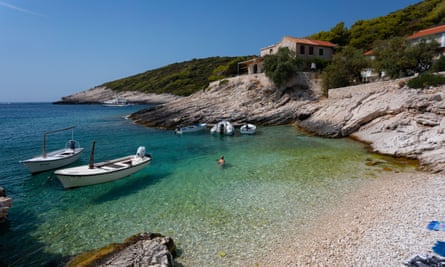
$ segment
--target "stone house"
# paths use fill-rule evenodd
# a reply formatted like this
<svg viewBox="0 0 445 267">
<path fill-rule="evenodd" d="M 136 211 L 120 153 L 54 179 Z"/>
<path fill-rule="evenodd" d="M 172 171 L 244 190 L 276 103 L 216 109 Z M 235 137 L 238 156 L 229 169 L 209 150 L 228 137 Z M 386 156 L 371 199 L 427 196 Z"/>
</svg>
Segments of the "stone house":
<svg viewBox="0 0 445 267">
<path fill-rule="evenodd" d="M 297 38 L 288 36 L 284 36 L 280 42 L 276 44 L 260 49 L 260 56 L 263 57 L 267 55 L 271 55 L 278 52 L 279 48 L 286 47 L 295 53 L 297 57 L 312 58 L 316 57 L 326 59 L 332 59 L 336 45 L 330 42 L 324 41 L 307 39 L 303 38 Z"/>
<path fill-rule="evenodd" d="M 422 40 L 436 40 L 440 45 L 440 53 L 441 55 L 445 55 L 445 25 L 441 25 L 439 26 L 433 27 L 421 30 L 411 35 L 406 38 L 409 45 L 414 45 L 418 43 Z"/>
<path fill-rule="evenodd" d="M 280 48 L 285 47 L 294 52 L 297 57 L 308 59 L 315 58 L 332 59 L 336 45 L 330 42 L 324 41 L 307 39 L 303 38 L 297 38 L 288 36 L 284 36 L 279 43 L 260 49 L 260 57 L 254 57 L 253 59 L 239 63 L 238 70 L 240 74 L 245 73 L 252 74 L 256 73 L 263 72 L 263 60 L 264 56 L 276 54 Z M 316 68 L 315 64 L 311 68 Z"/>
</svg>

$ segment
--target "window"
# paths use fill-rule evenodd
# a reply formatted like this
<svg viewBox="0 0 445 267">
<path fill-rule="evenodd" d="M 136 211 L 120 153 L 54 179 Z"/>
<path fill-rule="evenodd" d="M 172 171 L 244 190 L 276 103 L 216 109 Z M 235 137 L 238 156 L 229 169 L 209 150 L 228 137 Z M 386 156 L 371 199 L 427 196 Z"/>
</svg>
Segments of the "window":
<svg viewBox="0 0 445 267">
<path fill-rule="evenodd" d="M 321 48 L 319 50 L 319 56 L 323 56 L 324 54 L 324 50 L 325 49 Z"/>
<path fill-rule="evenodd" d="M 305 54 L 305 47 L 306 46 L 302 45 L 300 47 L 300 54 Z"/>
<path fill-rule="evenodd" d="M 310 46 L 312 47 L 309 47 L 309 55 L 313 55 L 314 53 L 314 47 Z"/>
</svg>

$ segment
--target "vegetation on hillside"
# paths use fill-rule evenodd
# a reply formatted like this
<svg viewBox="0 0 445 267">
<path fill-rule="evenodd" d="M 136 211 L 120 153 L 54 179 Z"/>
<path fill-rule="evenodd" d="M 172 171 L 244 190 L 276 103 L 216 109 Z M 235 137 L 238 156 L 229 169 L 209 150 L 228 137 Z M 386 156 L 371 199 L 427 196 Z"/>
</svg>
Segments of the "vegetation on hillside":
<svg viewBox="0 0 445 267">
<path fill-rule="evenodd" d="M 414 32 L 435 25 L 445 23 L 445 2 L 441 0 L 426 0 L 387 15 L 369 20 L 359 20 L 348 29 L 342 21 L 329 31 L 323 31 L 308 37 L 313 39 L 329 41 L 338 45 L 332 60 L 326 68 L 322 68 L 322 83 L 325 94 L 329 88 L 337 88 L 360 83 L 363 79 L 360 72 L 364 69 L 372 69 L 378 73 L 385 73 L 387 77 L 396 78 L 423 72 L 430 70 L 433 65 L 433 59 L 437 54 L 438 42 L 429 42 L 423 41 L 414 46 L 407 46 L 405 38 Z M 265 70 L 267 75 L 278 85 L 285 82 L 284 78 L 289 76 L 288 73 L 291 68 L 285 63 L 277 64 L 278 55 L 274 60 L 265 60 Z M 375 59 L 371 60 L 363 53 L 371 49 Z M 445 62 L 440 65 L 436 63 L 436 69 L 445 66 Z M 280 75 L 280 67 L 284 70 Z M 270 71 L 271 67 L 274 71 Z"/>
<path fill-rule="evenodd" d="M 405 8 L 380 17 L 367 20 L 360 20 L 354 23 L 349 30 L 342 21 L 328 31 L 322 31 L 311 36 L 309 38 L 328 41 L 344 46 L 348 45 L 358 49 L 362 49 L 365 51 L 372 49 L 373 45 L 376 40 L 386 40 L 397 36 L 402 37 L 408 36 L 417 31 L 423 29 L 436 25 L 445 24 L 445 1 L 441 0 L 426 0 L 409 6 Z"/>
<path fill-rule="evenodd" d="M 117 91 L 138 91 L 148 93 L 157 93 L 155 94 L 167 93 L 184 96 L 189 95 L 208 86 L 209 82 L 232 76 L 237 75 L 238 62 L 240 62 L 251 58 L 251 56 L 246 56 L 242 57 L 213 57 L 201 59 L 195 59 L 180 63 L 176 63 L 157 69 L 147 71 L 143 73 L 106 83 L 102 85 Z"/>
<path fill-rule="evenodd" d="M 445 23 L 445 2 L 441 0 L 426 0 L 403 9 L 378 18 L 358 21 L 348 30 L 342 22 L 338 24 L 328 32 L 321 32 L 312 36 L 312 38 L 335 42 L 340 45 L 333 59 L 332 64 L 327 67 L 323 74 L 323 89 L 343 87 L 361 82 L 360 71 L 365 68 L 373 69 L 377 73 L 385 73 L 386 77 L 395 78 L 403 77 L 417 73 L 421 74 L 431 70 L 438 70 L 445 67 L 443 60 L 434 65 L 434 59 L 438 54 L 439 44 L 435 41 L 422 41 L 416 45 L 407 45 L 406 36 L 410 35 L 416 31 Z M 429 85 L 428 81 L 435 82 L 435 77 L 426 76 L 418 81 Z M 362 52 L 372 50 L 373 60 L 369 60 Z M 345 56 L 345 50 L 350 50 Z"/>
<path fill-rule="evenodd" d="M 427 42 L 426 40 L 422 40 L 419 44 L 415 45 L 406 46 L 404 38 L 397 37 L 387 40 L 377 42 L 373 51 L 375 59 L 372 63 L 372 65 L 377 72 L 385 71 L 387 75 L 393 78 L 397 78 L 407 76 L 416 73 L 422 73 L 430 69 L 433 64 L 433 59 L 438 53 L 439 44 L 435 41 Z"/>
<path fill-rule="evenodd" d="M 363 50 L 348 46 L 344 48 L 335 54 L 331 63 L 325 70 L 322 75 L 322 83 L 325 94 L 329 88 L 336 88 L 362 83 L 361 70 L 368 68 L 377 73 L 385 73 L 385 77 L 394 78 L 398 78 L 429 71 L 434 67 L 437 71 L 445 66 L 443 60 L 434 63 L 433 59 L 438 55 L 438 50 L 439 44 L 433 40 L 428 42 L 423 39 L 418 45 L 406 45 L 404 37 L 395 37 L 388 40 L 377 41 L 373 49 L 374 60 L 371 60 L 363 54 Z"/>
</svg>

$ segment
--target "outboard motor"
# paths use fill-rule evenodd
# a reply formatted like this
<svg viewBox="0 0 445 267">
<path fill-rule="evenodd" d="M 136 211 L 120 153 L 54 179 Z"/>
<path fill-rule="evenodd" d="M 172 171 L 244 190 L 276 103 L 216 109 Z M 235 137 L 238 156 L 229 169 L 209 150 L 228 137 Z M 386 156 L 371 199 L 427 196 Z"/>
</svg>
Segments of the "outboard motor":
<svg viewBox="0 0 445 267">
<path fill-rule="evenodd" d="M 145 156 L 145 147 L 143 146 L 139 146 L 137 150 L 136 156 L 142 158 L 146 157 Z"/>
<path fill-rule="evenodd" d="M 69 143 L 70 149 L 75 150 L 76 146 L 76 142 L 74 140 L 70 140 Z"/>
</svg>

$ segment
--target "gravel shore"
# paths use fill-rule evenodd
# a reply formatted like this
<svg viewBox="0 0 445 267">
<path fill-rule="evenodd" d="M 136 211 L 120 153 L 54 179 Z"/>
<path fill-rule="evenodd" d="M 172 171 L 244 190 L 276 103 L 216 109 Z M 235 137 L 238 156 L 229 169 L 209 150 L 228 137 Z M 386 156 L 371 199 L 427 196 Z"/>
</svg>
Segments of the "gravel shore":
<svg viewBox="0 0 445 267">
<path fill-rule="evenodd" d="M 444 175 L 413 171 L 404 172 L 388 172 L 382 171 L 378 178 L 369 180 L 353 193 L 345 196 L 337 203 L 332 203 L 325 213 L 295 238 L 294 242 L 285 249 L 278 250 L 273 256 L 269 255 L 265 261 L 260 262 L 260 266 L 404 266 L 403 262 L 420 253 L 433 253 L 432 248 L 437 241 L 445 241 L 445 231 L 432 231 L 425 228 L 431 220 L 445 220 L 445 206 L 442 202 L 445 198 L 445 179 Z"/>
</svg>

